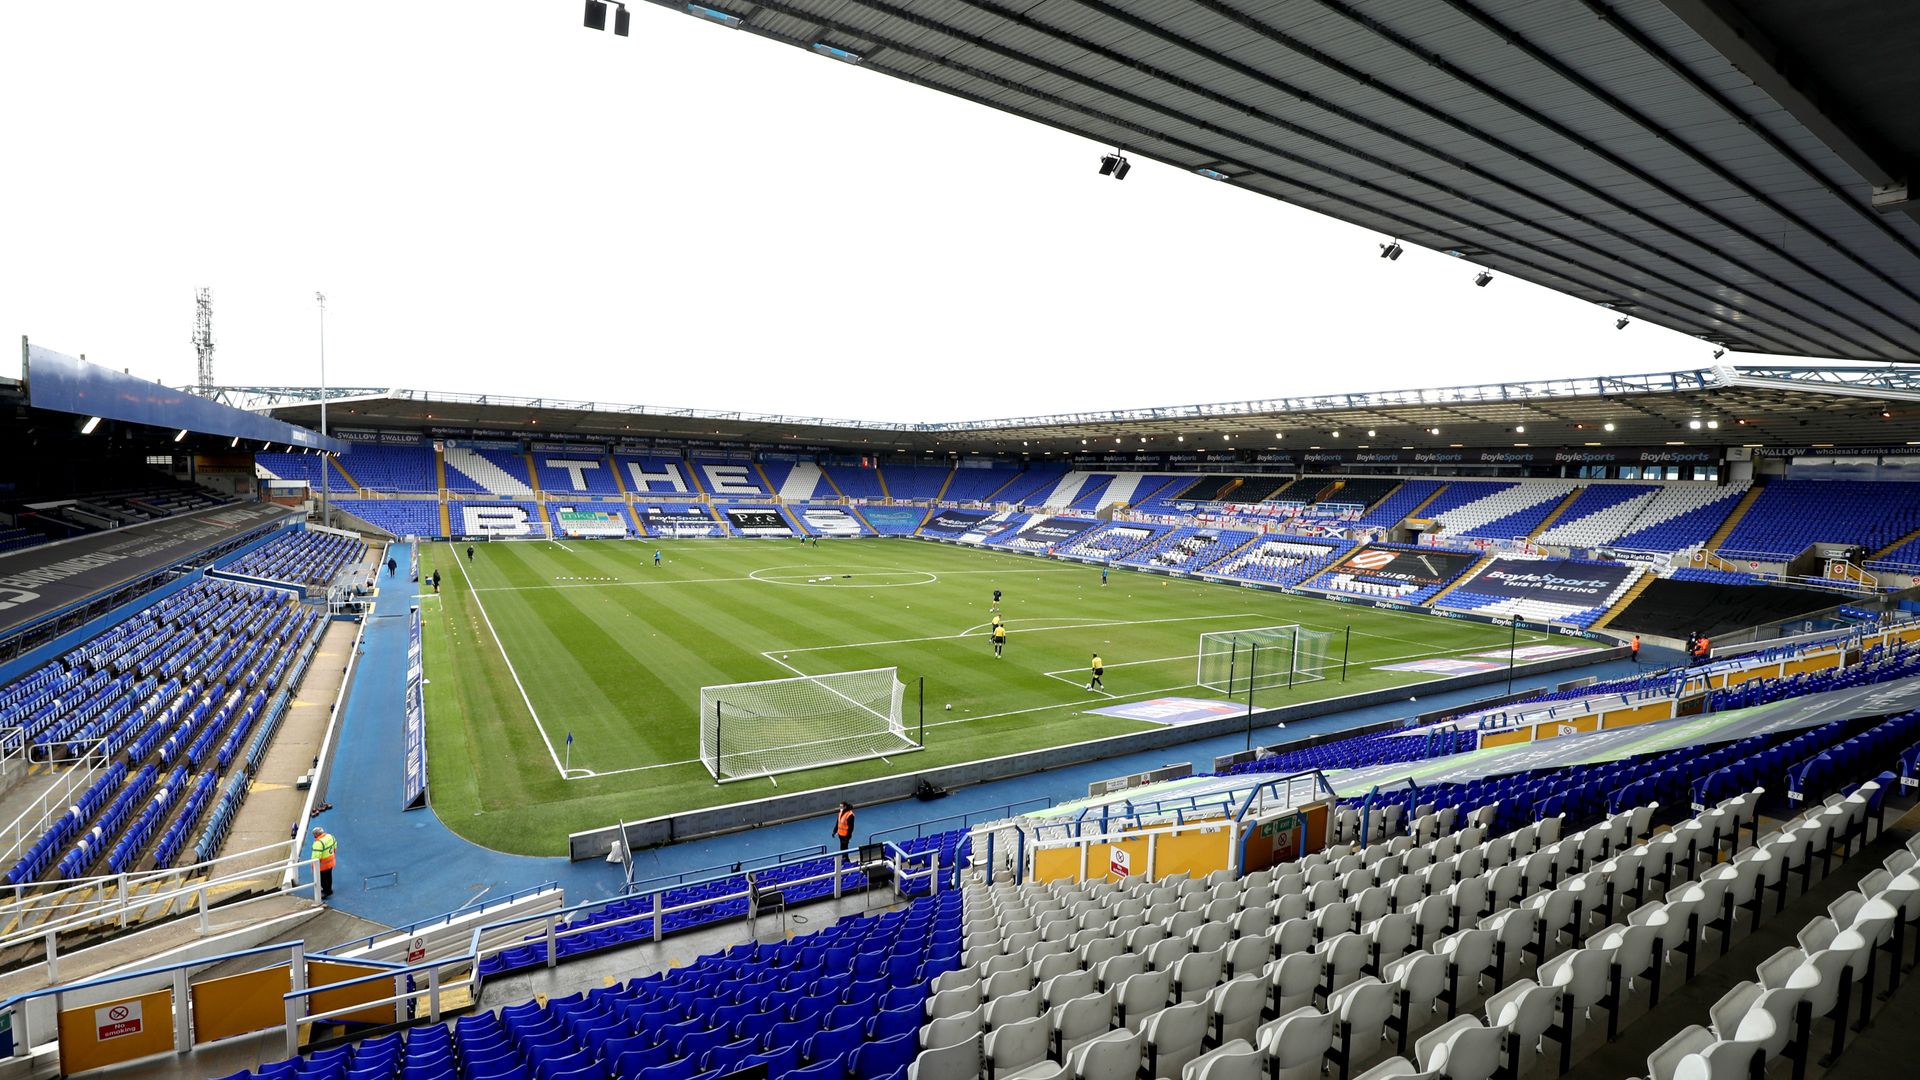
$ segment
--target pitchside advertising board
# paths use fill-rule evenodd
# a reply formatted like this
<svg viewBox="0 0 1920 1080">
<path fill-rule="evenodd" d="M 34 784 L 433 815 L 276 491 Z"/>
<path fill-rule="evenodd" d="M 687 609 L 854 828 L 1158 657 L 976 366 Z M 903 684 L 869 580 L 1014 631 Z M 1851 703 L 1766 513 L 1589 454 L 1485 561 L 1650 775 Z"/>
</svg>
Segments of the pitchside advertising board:
<svg viewBox="0 0 1920 1080">
<path fill-rule="evenodd" d="M 427 784 L 427 764 L 424 731 L 422 642 L 422 626 L 419 608 L 415 605 L 410 612 L 408 663 L 404 710 L 404 735 L 405 757 L 403 775 L 403 809 L 410 809 L 424 804 Z"/>
<path fill-rule="evenodd" d="M 629 531 L 623 514 L 617 510 L 563 508 L 550 511 L 557 530 L 562 535 L 573 537 L 625 537 Z"/>
<path fill-rule="evenodd" d="M 1592 607 L 1602 603 L 1618 589 L 1634 571 L 1628 566 L 1587 563 L 1568 560 L 1499 560 L 1466 586 L 1471 592 L 1510 599 L 1531 600 Z"/>
<path fill-rule="evenodd" d="M 706 536 L 717 535 L 720 531 L 719 524 L 705 508 L 700 506 L 684 506 L 657 505 L 645 507 L 647 531 L 652 535 L 683 536 Z"/>
<path fill-rule="evenodd" d="M 750 508 L 728 507 L 723 510 L 735 533 L 748 536 L 768 536 L 789 537 L 793 535 L 792 529 L 777 510 L 766 508 Z"/>
<path fill-rule="evenodd" d="M 1434 551 L 1419 551 L 1379 548 L 1369 548 L 1356 553 L 1339 564 L 1336 572 L 1340 573 L 1405 582 L 1420 586 L 1443 584 L 1462 573 L 1481 557 L 1475 554 Z"/>
</svg>

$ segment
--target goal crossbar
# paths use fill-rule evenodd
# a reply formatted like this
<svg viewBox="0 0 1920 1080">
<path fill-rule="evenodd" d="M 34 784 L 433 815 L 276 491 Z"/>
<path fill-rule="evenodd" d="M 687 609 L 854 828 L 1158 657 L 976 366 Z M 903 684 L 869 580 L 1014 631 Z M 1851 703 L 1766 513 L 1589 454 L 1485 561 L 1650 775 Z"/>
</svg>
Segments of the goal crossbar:
<svg viewBox="0 0 1920 1080">
<path fill-rule="evenodd" d="M 1196 685 L 1233 697 L 1246 691 L 1289 686 L 1302 682 L 1324 680 L 1334 634 L 1294 623 L 1240 630 L 1207 632 L 1200 635 L 1197 662 Z"/>
<path fill-rule="evenodd" d="M 905 688 L 895 667 L 708 686 L 701 689 L 699 708 L 701 761 L 718 782 L 773 775 L 920 750 L 922 744 L 905 729 L 903 710 Z"/>
</svg>

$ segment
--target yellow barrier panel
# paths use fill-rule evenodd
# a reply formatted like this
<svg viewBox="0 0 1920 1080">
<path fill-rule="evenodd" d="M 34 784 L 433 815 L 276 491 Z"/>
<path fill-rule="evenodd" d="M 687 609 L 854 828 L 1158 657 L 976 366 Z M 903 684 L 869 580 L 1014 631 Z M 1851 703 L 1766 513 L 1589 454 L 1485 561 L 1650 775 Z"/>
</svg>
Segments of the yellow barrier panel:
<svg viewBox="0 0 1920 1080">
<path fill-rule="evenodd" d="M 1115 843 L 1107 842 L 1092 844 L 1087 853 L 1087 879 L 1107 879 L 1116 882 L 1126 877 L 1149 872 L 1149 854 L 1152 843 L 1146 836 L 1134 836 Z M 1166 874 L 1162 864 L 1156 863 L 1153 873 L 1157 877 Z"/>
<path fill-rule="evenodd" d="M 262 970 L 202 981 L 191 985 L 193 1036 L 197 1044 L 284 1025 L 283 995 L 292 989 L 291 967 L 284 964 Z"/>
<path fill-rule="evenodd" d="M 1163 877 L 1185 871 L 1195 878 L 1229 867 L 1229 846 L 1233 832 L 1223 824 L 1209 827 L 1185 829 L 1177 833 L 1162 833 L 1157 842 L 1154 859 L 1156 877 Z"/>
<path fill-rule="evenodd" d="M 396 984 L 391 980 L 372 980 L 349 987 L 309 994 L 309 1013 L 322 1013 L 366 1002 L 393 997 Z M 308 962 L 308 986 L 321 986 L 374 974 L 386 973 L 389 969 L 371 965 L 312 960 Z M 395 1021 L 395 1008 L 391 1003 L 327 1018 L 326 1023 L 352 1023 L 389 1024 Z"/>
<path fill-rule="evenodd" d="M 1513 745 L 1530 741 L 1534 738 L 1532 727 L 1521 727 L 1506 731 L 1482 734 L 1479 744 L 1482 749 Z"/>
<path fill-rule="evenodd" d="M 117 1064 L 176 1049 L 171 989 L 61 1011 L 58 1020 L 58 1049 L 61 1074 L 72 1074 Z"/>
<path fill-rule="evenodd" d="M 1034 852 L 1033 880 L 1043 883 L 1064 880 L 1071 881 L 1078 880 L 1081 854 L 1081 847 L 1077 845 L 1039 849 Z"/>
</svg>

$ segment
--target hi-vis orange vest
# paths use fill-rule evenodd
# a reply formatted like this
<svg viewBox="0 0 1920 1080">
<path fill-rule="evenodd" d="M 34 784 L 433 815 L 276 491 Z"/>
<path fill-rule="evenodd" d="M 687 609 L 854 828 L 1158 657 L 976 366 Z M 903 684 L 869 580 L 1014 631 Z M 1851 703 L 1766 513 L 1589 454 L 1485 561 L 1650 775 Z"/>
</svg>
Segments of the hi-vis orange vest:
<svg viewBox="0 0 1920 1080">
<path fill-rule="evenodd" d="M 1710 642 L 1708 638 L 1703 637 L 1698 640 L 1696 648 L 1696 655 L 1700 657 L 1707 657 L 1710 653 Z"/>
<path fill-rule="evenodd" d="M 850 837 L 853 829 L 854 813 L 853 809 L 843 809 L 838 813 L 835 831 L 836 837 Z"/>
</svg>

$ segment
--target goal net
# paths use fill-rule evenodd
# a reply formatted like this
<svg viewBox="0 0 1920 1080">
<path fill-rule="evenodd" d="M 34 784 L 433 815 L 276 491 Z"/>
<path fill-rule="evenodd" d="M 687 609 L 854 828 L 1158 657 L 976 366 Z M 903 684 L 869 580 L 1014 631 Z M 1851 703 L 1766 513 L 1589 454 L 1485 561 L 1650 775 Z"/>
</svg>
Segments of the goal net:
<svg viewBox="0 0 1920 1080">
<path fill-rule="evenodd" d="M 1324 679 L 1335 634 L 1291 624 L 1250 629 L 1204 633 L 1199 642 L 1197 685 L 1233 697 L 1244 694 L 1250 687 L 1259 690 Z"/>
<path fill-rule="evenodd" d="M 823 675 L 703 687 L 699 696 L 701 760 L 718 782 L 776 774 L 913 751 L 922 748 L 907 731 L 903 719 L 904 686 L 894 667 Z"/>
</svg>

